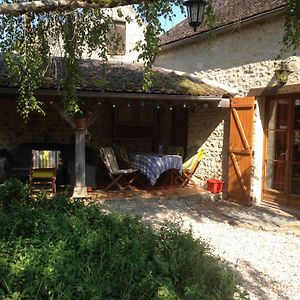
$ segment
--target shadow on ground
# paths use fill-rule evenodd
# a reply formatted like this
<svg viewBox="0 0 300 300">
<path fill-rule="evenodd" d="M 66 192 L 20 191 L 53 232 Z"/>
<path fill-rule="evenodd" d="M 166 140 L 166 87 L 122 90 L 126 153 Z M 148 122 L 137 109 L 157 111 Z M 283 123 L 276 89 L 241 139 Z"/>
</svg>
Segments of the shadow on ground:
<svg viewBox="0 0 300 300">
<path fill-rule="evenodd" d="M 153 223 L 154 219 L 156 223 L 163 223 L 164 219 L 173 221 L 181 215 L 185 215 L 200 223 L 205 217 L 216 222 L 225 222 L 233 226 L 237 226 L 255 229 L 276 231 L 281 230 L 300 236 L 300 214 L 290 214 L 278 208 L 257 206 L 247 207 L 221 200 L 204 190 L 197 188 L 187 188 L 183 189 L 175 188 L 170 189 L 162 189 L 144 190 L 136 189 L 128 191 L 113 191 L 109 192 L 99 191 L 94 193 L 92 197 L 93 201 L 98 201 L 102 208 L 106 210 L 114 210 L 123 213 L 128 213 L 141 216 L 143 221 Z"/>
</svg>

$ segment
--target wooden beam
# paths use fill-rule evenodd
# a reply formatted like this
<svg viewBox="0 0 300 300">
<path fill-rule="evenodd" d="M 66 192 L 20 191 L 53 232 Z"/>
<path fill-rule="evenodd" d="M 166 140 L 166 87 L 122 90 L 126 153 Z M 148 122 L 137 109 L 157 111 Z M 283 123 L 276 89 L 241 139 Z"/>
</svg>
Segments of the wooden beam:
<svg viewBox="0 0 300 300">
<path fill-rule="evenodd" d="M 237 160 L 235 154 L 232 152 L 230 152 L 230 156 L 234 167 L 236 172 L 239 175 L 237 176 L 241 187 L 242 187 L 243 192 L 248 196 L 249 193 L 248 193 L 246 185 L 244 181 L 243 176 L 241 173 Z"/>
<path fill-rule="evenodd" d="M 299 93 L 300 91 L 300 84 L 298 83 L 296 84 L 290 84 L 282 86 L 281 85 L 269 87 L 263 87 L 250 89 L 249 93 L 248 91 L 248 96 L 267 96 L 284 94 Z"/>
<path fill-rule="evenodd" d="M 52 101 L 50 101 L 50 103 L 55 109 L 69 125 L 74 129 L 76 128 L 76 125 L 72 117 L 69 116 L 65 114 L 65 113 L 62 107 L 60 106 L 56 103 Z"/>
<path fill-rule="evenodd" d="M 250 148 L 247 138 L 244 131 L 243 126 L 241 122 L 238 114 L 235 108 L 232 108 L 232 110 L 233 116 L 235 121 L 241 138 L 244 146 L 245 148 L 245 150 L 249 150 Z"/>
<path fill-rule="evenodd" d="M 99 106 L 89 118 L 88 117 L 87 124 L 87 128 L 88 128 L 94 123 L 107 107 L 106 105 L 103 105 Z"/>
<path fill-rule="evenodd" d="M 36 13 L 58 11 L 63 11 L 74 10 L 78 8 L 93 9 L 111 8 L 119 6 L 138 4 L 144 2 L 151 2 L 151 0 L 103 0 L 87 1 L 65 0 L 43 0 L 41 1 L 35 1 L 16 3 L 4 3 L 0 4 L 0 14 L 15 15 L 20 14 L 24 14 L 33 12 Z"/>
</svg>

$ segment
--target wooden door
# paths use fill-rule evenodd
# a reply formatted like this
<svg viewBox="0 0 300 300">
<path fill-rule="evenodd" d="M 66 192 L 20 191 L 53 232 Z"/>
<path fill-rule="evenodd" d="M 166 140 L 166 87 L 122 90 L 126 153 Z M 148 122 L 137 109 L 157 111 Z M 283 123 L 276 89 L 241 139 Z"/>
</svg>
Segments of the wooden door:
<svg viewBox="0 0 300 300">
<path fill-rule="evenodd" d="M 300 95 L 286 95 L 284 96 L 278 96 L 266 99 L 266 113 L 265 136 L 264 168 L 263 200 L 298 208 L 300 207 L 300 118 Z"/>
<path fill-rule="evenodd" d="M 255 97 L 245 97 L 243 98 L 233 98 L 231 101 L 230 134 L 229 151 L 229 165 L 228 188 L 228 199 L 231 201 L 246 205 L 252 205 L 251 192 L 252 159 L 252 140 L 253 130 L 254 108 Z"/>
</svg>

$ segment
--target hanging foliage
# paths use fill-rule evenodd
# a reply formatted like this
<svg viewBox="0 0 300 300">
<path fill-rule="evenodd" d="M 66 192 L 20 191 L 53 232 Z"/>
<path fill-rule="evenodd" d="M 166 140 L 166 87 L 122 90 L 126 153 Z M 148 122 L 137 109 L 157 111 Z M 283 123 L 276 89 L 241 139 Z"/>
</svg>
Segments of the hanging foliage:
<svg viewBox="0 0 300 300">
<path fill-rule="evenodd" d="M 49 11 L 28 12 L 18 15 L 4 14 L 0 16 L 0 51 L 3 55 L 11 81 L 19 88 L 18 109 L 23 118 L 27 119 L 32 112 L 44 113 L 42 102 L 35 97 L 35 92 L 42 85 L 46 75 L 50 70 L 63 76 L 61 84 L 63 91 L 63 103 L 66 113 L 72 115 L 79 110 L 76 89 L 80 75 L 79 63 L 82 58 L 86 58 L 96 53 L 101 61 L 106 61 L 108 45 L 108 32 L 114 27 L 114 21 L 111 15 L 107 10 L 91 7 L 64 11 L 57 10 Z M 182 5 L 182 0 L 158 1 L 141 3 L 134 6 L 136 13 L 136 21 L 141 27 L 146 24 L 144 32 L 144 40 L 137 43 L 135 50 L 140 51 L 139 60 L 143 61 L 145 68 L 145 90 L 151 85 L 151 69 L 154 59 L 159 47 L 159 36 L 163 31 L 158 17 L 173 18 L 172 4 Z M 124 16 L 129 23 L 129 16 Z M 101 1 L 105 3 L 114 1 Z M 119 16 L 122 14 L 120 9 Z"/>
<path fill-rule="evenodd" d="M 146 25 L 144 31 L 144 39 L 136 44 L 135 50 L 140 52 L 138 59 L 143 62 L 145 67 L 144 86 L 145 91 L 151 87 L 152 67 L 156 54 L 159 48 L 159 35 L 164 31 L 158 18 L 163 17 L 171 20 L 174 16 L 172 8 L 174 4 L 179 6 L 183 9 L 183 0 L 167 0 L 146 1 L 134 0 L 110 0 L 78 1 L 61 0 L 57 2 L 53 0 L 53 6 L 48 6 L 42 1 L 26 2 L 22 3 L 9 0 L 3 0 L 0 6 L 0 51 L 7 66 L 8 73 L 13 83 L 19 88 L 18 109 L 23 118 L 27 119 L 32 112 L 44 113 L 42 99 L 38 100 L 35 96 L 37 89 L 41 87 L 48 71 L 55 69 L 56 73 L 63 75 L 61 79 L 61 86 L 63 90 L 63 103 L 65 111 L 71 115 L 79 110 L 76 89 L 80 75 L 80 69 L 79 64 L 81 59 L 89 57 L 93 53 L 97 53 L 100 60 L 107 61 L 108 32 L 114 27 L 114 21 L 111 14 L 101 8 L 113 7 L 118 5 L 133 4 L 136 11 L 135 21 L 141 26 Z M 299 47 L 300 43 L 300 5 L 299 0 L 289 0 L 287 7 L 287 16 L 285 28 L 284 42 L 287 47 Z M 213 0 L 210 0 L 207 8 L 206 21 L 209 27 L 213 27 L 215 19 L 212 7 Z M 130 21 L 129 17 L 123 16 Z"/>
<path fill-rule="evenodd" d="M 287 5 L 287 12 L 285 24 L 283 42 L 284 40 L 284 45 L 288 48 L 292 48 L 294 49 L 299 48 L 300 44 L 300 1 L 298 0 L 289 0 L 288 4 Z"/>
</svg>

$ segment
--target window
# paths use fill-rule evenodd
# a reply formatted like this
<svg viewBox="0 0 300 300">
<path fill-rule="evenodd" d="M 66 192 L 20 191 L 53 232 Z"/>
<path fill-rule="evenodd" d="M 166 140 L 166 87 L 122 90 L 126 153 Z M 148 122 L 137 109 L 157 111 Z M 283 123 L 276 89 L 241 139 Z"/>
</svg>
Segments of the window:
<svg viewBox="0 0 300 300">
<path fill-rule="evenodd" d="M 108 33 L 108 48 L 107 50 L 109 55 L 125 55 L 126 51 L 126 22 L 120 21 L 116 21 L 109 32 Z"/>
</svg>

